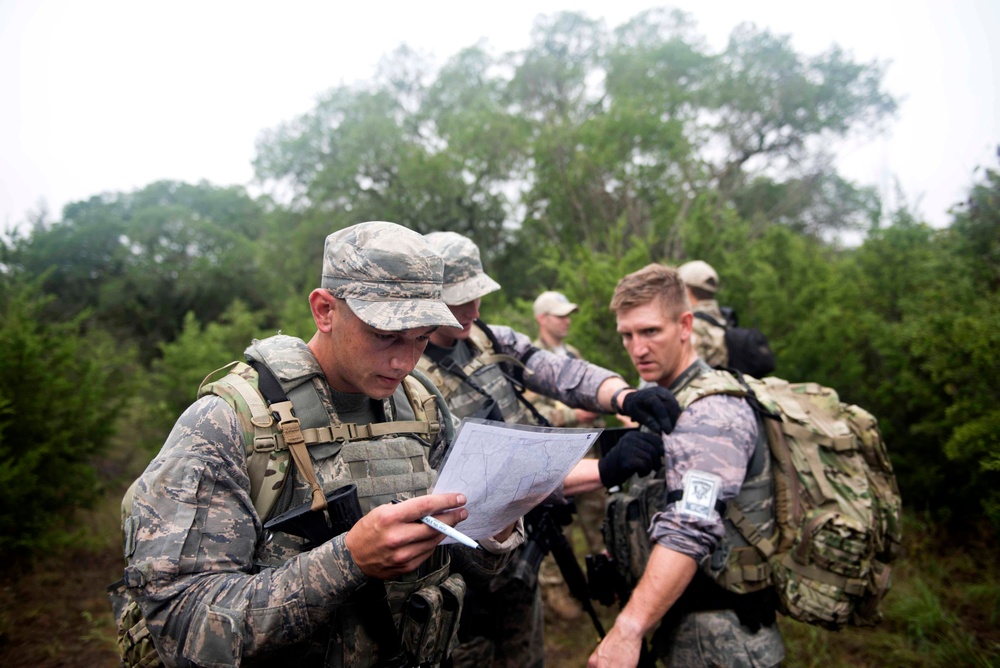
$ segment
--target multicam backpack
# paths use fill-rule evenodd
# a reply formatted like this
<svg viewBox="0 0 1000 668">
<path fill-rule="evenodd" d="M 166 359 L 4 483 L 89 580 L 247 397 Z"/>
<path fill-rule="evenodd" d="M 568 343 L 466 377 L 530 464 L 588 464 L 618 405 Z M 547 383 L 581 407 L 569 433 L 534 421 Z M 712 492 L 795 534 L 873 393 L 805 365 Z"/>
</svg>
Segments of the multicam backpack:
<svg viewBox="0 0 1000 668">
<path fill-rule="evenodd" d="M 199 388 L 198 397 L 213 394 L 223 398 L 237 413 L 246 445 L 247 467 L 254 509 L 263 522 L 271 515 L 283 489 L 291 459 L 316 491 L 318 487 L 306 447 L 313 444 L 369 438 L 381 431 L 412 432 L 432 443 L 439 431 L 444 431 L 447 443 L 452 440 L 454 427 L 443 399 L 431 381 L 415 370 L 403 380 L 402 387 L 409 404 L 409 421 L 360 425 L 349 423 L 332 426 L 310 381 L 284 393 L 281 388 L 275 389 L 268 378 L 277 383 L 267 366 L 235 362 L 208 375 Z M 121 579 L 107 588 L 116 622 L 121 666 L 128 668 L 160 668 L 164 665 L 158 654 L 140 608 Z M 134 534 L 127 526 L 137 479 L 125 493 L 121 504 L 125 557 L 131 553 L 130 539 Z M 215 382 L 207 383 L 208 379 L 229 368 L 229 373 Z M 438 422 L 435 404 L 443 407 L 444 421 Z M 320 490 L 313 500 L 325 499 Z"/>
<path fill-rule="evenodd" d="M 764 419 L 774 472 L 778 538 L 775 542 L 749 540 L 769 562 L 782 613 L 800 621 L 835 629 L 844 625 L 871 626 L 882 620 L 879 605 L 890 584 L 890 563 L 898 556 L 901 542 L 901 499 L 891 464 L 874 416 L 863 408 L 841 402 L 835 390 L 815 383 L 792 383 L 776 378 L 744 379 L 762 405 L 780 415 L 782 420 Z"/>
</svg>

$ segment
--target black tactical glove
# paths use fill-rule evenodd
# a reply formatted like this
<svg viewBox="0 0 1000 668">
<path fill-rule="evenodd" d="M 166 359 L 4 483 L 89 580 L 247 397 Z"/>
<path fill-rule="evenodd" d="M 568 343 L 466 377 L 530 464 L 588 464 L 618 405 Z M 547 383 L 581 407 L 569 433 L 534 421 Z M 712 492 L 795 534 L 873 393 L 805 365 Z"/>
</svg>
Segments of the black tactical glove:
<svg viewBox="0 0 1000 668">
<path fill-rule="evenodd" d="M 601 483 L 606 487 L 610 488 L 621 484 L 633 474 L 645 475 L 655 470 L 660 466 L 664 453 L 664 448 L 661 436 L 636 430 L 627 434 L 605 455 L 598 462 L 598 466 Z"/>
<path fill-rule="evenodd" d="M 652 386 L 627 394 L 621 404 L 621 412 L 657 434 L 665 433 L 669 434 L 673 429 L 676 421 L 681 412 L 681 408 L 672 393 L 668 390 L 659 386 Z"/>
</svg>

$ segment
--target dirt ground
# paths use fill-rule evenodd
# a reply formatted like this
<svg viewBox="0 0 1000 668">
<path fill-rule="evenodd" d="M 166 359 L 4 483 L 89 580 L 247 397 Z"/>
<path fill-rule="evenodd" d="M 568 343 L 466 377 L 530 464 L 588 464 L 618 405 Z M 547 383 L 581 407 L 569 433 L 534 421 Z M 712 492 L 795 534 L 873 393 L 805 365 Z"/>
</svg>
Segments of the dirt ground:
<svg viewBox="0 0 1000 668">
<path fill-rule="evenodd" d="M 0 590 L 0 667 L 113 667 L 118 665 L 113 621 L 105 591 L 106 586 L 120 576 L 122 559 L 120 554 L 110 550 L 98 554 L 76 551 L 59 558 L 48 558 L 29 572 L 13 576 L 5 575 Z"/>
</svg>

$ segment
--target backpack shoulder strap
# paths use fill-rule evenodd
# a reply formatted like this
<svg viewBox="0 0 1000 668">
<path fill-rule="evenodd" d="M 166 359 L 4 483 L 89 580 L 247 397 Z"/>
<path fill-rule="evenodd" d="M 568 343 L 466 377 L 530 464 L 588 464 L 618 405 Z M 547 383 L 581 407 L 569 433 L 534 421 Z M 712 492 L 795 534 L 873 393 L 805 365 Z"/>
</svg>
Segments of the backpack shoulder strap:
<svg viewBox="0 0 1000 668">
<path fill-rule="evenodd" d="M 251 498 L 258 515 L 263 519 L 267 517 L 277 501 L 282 489 L 289 463 L 289 449 L 279 447 L 274 418 L 260 389 L 261 377 L 253 367 L 242 362 L 233 362 L 229 373 L 218 380 L 207 384 L 203 382 L 198 395 L 214 394 L 226 400 L 234 409 L 243 426 L 246 448 L 247 470 L 251 485 Z M 264 483 L 269 468 L 281 476 L 265 488 Z"/>
<path fill-rule="evenodd" d="M 496 364 L 512 364 L 517 374 L 530 374 L 526 367 L 526 361 L 535 351 L 534 347 L 530 349 L 523 360 L 511 355 L 496 352 L 500 346 L 495 334 L 489 326 L 478 318 L 471 330 L 470 339 L 481 352 L 480 359 L 483 365 Z"/>
<path fill-rule="evenodd" d="M 691 380 L 674 394 L 683 409 L 696 401 L 707 396 L 722 394 L 740 397 L 747 397 L 747 388 L 740 384 L 733 374 L 725 370 L 715 369 L 709 367 L 699 360 L 699 364 L 705 365 Z"/>
<path fill-rule="evenodd" d="M 437 433 L 443 430 L 446 444 L 450 444 L 454 442 L 456 427 L 454 418 L 439 388 L 423 373 L 415 368 L 404 379 L 403 383 L 404 391 L 413 409 L 416 420 L 425 421 L 430 425 L 431 431 L 429 439 L 432 443 Z M 437 410 L 440 410 L 444 420 L 439 423 L 437 419 Z"/>
<path fill-rule="evenodd" d="M 713 317 L 707 313 L 701 311 L 697 311 L 693 313 L 694 317 L 709 323 L 717 327 L 725 329 L 726 328 L 726 324 L 720 322 Z"/>
</svg>

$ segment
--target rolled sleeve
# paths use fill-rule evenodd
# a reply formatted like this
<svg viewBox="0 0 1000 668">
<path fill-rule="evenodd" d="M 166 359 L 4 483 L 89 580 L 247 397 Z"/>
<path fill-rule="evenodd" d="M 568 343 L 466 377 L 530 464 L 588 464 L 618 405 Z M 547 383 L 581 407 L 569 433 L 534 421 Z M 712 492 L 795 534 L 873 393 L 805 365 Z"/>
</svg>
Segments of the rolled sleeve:
<svg viewBox="0 0 1000 668">
<path fill-rule="evenodd" d="M 745 477 L 748 465 L 753 454 L 758 432 L 755 415 L 746 401 L 735 396 L 712 395 L 692 403 L 681 415 L 673 432 L 664 437 L 666 460 L 666 484 L 668 492 L 681 489 L 684 474 L 689 471 L 701 471 L 719 476 L 721 484 L 717 499 L 725 502 L 737 497 Z M 725 535 L 723 520 L 714 513 L 712 518 L 707 520 L 679 512 L 675 503 L 652 518 L 649 535 L 657 544 L 691 557 L 699 563 L 717 547 Z"/>
</svg>

